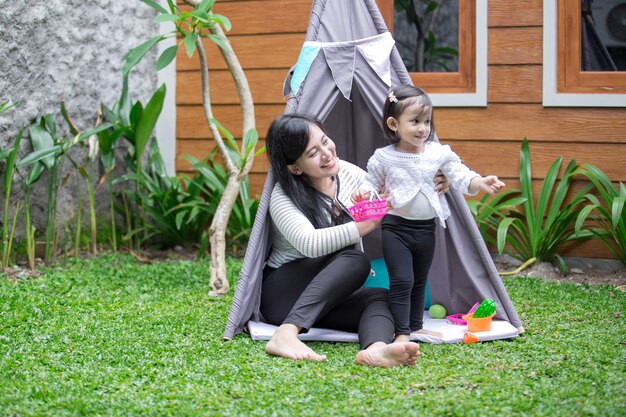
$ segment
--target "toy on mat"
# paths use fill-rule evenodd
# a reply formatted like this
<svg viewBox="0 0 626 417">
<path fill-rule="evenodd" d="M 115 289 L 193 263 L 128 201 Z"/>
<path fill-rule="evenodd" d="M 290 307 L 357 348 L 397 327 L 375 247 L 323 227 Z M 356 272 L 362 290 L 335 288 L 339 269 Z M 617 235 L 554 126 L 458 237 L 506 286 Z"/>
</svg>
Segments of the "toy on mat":
<svg viewBox="0 0 626 417">
<path fill-rule="evenodd" d="M 456 314 L 448 315 L 446 318 L 449 323 L 452 324 L 464 326 L 467 325 L 467 321 L 461 317 L 465 315 L 461 313 L 458 314 Z M 467 315 L 470 315 L 479 307 L 480 303 L 475 303 L 473 307 L 468 311 Z"/>
<path fill-rule="evenodd" d="M 439 304 L 433 304 L 429 309 L 429 313 L 432 319 L 442 319 L 446 317 L 446 310 L 444 306 Z"/>
<path fill-rule="evenodd" d="M 491 316 L 495 314 L 496 308 L 495 300 L 491 299 L 484 299 L 480 304 L 476 310 L 471 315 L 475 318 L 482 318 Z"/>
<path fill-rule="evenodd" d="M 381 198 L 375 191 L 371 191 L 369 200 L 363 200 L 355 204 L 349 208 L 350 213 L 356 222 L 360 222 L 361 221 L 378 219 L 386 215 L 387 211 L 387 203 L 386 198 Z M 374 199 L 374 195 L 376 195 L 376 199 Z"/>
<path fill-rule="evenodd" d="M 482 332 L 491 330 L 492 324 L 492 318 L 495 314 L 496 309 L 495 300 L 491 299 L 485 299 L 472 314 L 465 315 L 461 317 L 467 321 L 467 328 L 468 332 Z"/>
</svg>

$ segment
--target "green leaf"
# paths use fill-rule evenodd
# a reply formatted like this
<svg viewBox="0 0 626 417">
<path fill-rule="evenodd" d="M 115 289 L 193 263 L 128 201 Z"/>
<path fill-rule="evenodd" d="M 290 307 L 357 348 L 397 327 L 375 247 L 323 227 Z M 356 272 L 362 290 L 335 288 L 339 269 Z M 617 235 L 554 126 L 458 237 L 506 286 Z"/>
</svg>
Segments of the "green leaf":
<svg viewBox="0 0 626 417">
<path fill-rule="evenodd" d="M 164 50 L 158 59 L 156 63 L 156 70 L 159 71 L 167 66 L 173 61 L 176 56 L 178 48 L 178 44 L 174 44 L 176 45 L 171 46 Z"/>
<path fill-rule="evenodd" d="M 210 122 L 216 125 L 218 129 L 221 133 L 227 140 L 227 144 L 228 144 L 230 148 L 236 152 L 236 160 L 240 157 L 237 144 L 232 134 L 222 125 L 216 119 L 212 118 L 211 117 Z M 257 139 L 258 141 L 258 137 L 257 135 Z"/>
<path fill-rule="evenodd" d="M 30 186 L 34 184 L 40 177 L 45 168 L 45 166 L 41 163 L 37 163 L 35 164 L 34 164 L 29 172 L 27 179 L 27 185 Z"/>
<path fill-rule="evenodd" d="M 167 10 L 165 9 L 159 4 L 151 0 L 140 0 L 149 6 L 163 14 L 168 14 Z"/>
<path fill-rule="evenodd" d="M 129 51 L 126 56 L 122 71 L 124 77 L 127 77 L 131 69 L 135 67 L 143 58 L 149 50 L 159 42 L 164 39 L 165 39 L 165 35 L 159 35 L 154 37 L 134 48 Z"/>
<path fill-rule="evenodd" d="M 178 11 L 178 9 L 173 0 L 167 0 L 168 5 L 171 13 L 177 13 Z"/>
<path fill-rule="evenodd" d="M 207 13 L 212 7 L 215 2 L 215 0 L 204 0 L 198 5 L 197 5 L 195 10 Z"/>
<path fill-rule="evenodd" d="M 128 92 L 128 74 L 124 76 L 123 75 L 122 93 L 120 98 L 118 112 L 121 120 L 123 124 L 127 126 L 130 124 L 131 102 L 130 96 Z"/>
<path fill-rule="evenodd" d="M 180 16 L 176 14 L 172 14 L 166 13 L 168 14 L 162 14 L 157 16 L 154 20 L 155 23 L 174 22 L 180 20 Z"/>
<path fill-rule="evenodd" d="M 530 230 L 535 230 L 534 203 L 534 199 L 532 189 L 531 161 L 528 141 L 524 137 L 522 144 L 522 149 L 520 155 L 520 189 L 522 196 L 526 198 L 526 202 L 524 204 L 524 209 L 527 223 Z M 537 219 L 539 222 L 543 219 Z"/>
<path fill-rule="evenodd" d="M 97 135 L 97 134 L 110 128 L 114 126 L 114 123 L 107 122 L 101 124 L 96 127 L 88 129 L 83 131 L 78 134 L 78 141 L 82 141 L 89 137 L 93 135 Z"/>
<path fill-rule="evenodd" d="M 226 50 L 230 50 L 230 46 L 229 42 L 227 38 L 221 35 L 208 34 L 206 37 L 212 40 L 215 44 L 222 49 Z"/>
<path fill-rule="evenodd" d="M 137 166 L 141 167 L 141 158 L 145 148 L 151 136 L 163 106 L 166 90 L 165 84 L 162 84 L 160 88 L 156 91 L 147 104 L 138 120 L 135 135 L 135 155 Z"/>
<path fill-rule="evenodd" d="M 439 4 L 437 2 L 433 1 L 430 1 L 428 5 L 426 11 L 426 13 L 430 13 L 432 12 L 439 7 Z"/>
<path fill-rule="evenodd" d="M 196 35 L 194 31 L 187 33 L 187 34 L 184 39 L 184 43 L 188 57 L 192 57 L 196 47 Z"/>
<path fill-rule="evenodd" d="M 5 192 L 9 192 L 11 188 L 12 179 L 15 166 L 15 162 L 19 151 L 21 140 L 23 135 L 24 127 L 21 127 L 18 133 L 15 141 L 8 156 L 5 169 L 4 176 L 4 180 Z"/>
<path fill-rule="evenodd" d="M 211 19 L 221 25 L 224 29 L 227 32 L 231 30 L 232 26 L 231 22 L 227 17 L 220 14 L 211 14 L 210 17 Z"/>
<path fill-rule="evenodd" d="M 74 126 L 73 122 L 72 122 L 68 112 L 67 111 L 64 100 L 62 100 L 61 103 L 61 113 L 63 117 L 68 125 L 70 129 L 70 133 L 74 136 L 78 134 L 79 133 L 78 129 Z"/>
<path fill-rule="evenodd" d="M 191 11 L 191 15 L 195 18 L 207 24 L 211 24 L 212 23 L 210 17 L 209 19 L 209 15 L 205 12 L 197 10 Z"/>
<path fill-rule="evenodd" d="M 49 149 L 54 147 L 54 142 L 52 137 L 48 131 L 44 129 L 41 125 L 36 123 L 31 123 L 29 130 L 30 136 L 33 147 L 36 151 Z M 55 164 L 55 160 L 54 156 L 50 155 L 43 159 L 42 161 L 45 166 L 49 170 L 53 168 Z"/>
<path fill-rule="evenodd" d="M 623 214 L 624 206 L 626 201 L 626 197 L 616 197 L 613 201 L 611 215 L 613 228 L 617 228 L 620 221 L 624 222 Z"/>
<path fill-rule="evenodd" d="M 62 149 L 62 145 L 56 145 L 49 148 L 40 149 L 33 152 L 29 154 L 18 162 L 16 165 L 17 167 L 21 167 L 29 165 L 38 162 L 42 162 L 45 166 L 45 158 L 54 158 L 55 154 Z M 46 166 L 46 168 L 51 169 L 51 167 Z"/>
</svg>

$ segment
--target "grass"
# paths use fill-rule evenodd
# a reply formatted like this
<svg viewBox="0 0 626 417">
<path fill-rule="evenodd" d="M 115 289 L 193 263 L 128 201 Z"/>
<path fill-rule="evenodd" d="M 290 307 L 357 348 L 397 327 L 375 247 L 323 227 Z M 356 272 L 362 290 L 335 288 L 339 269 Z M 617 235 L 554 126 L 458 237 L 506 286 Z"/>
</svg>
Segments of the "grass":
<svg viewBox="0 0 626 417">
<path fill-rule="evenodd" d="M 626 294 L 611 287 L 548 282 L 530 278 L 509 278 L 504 281 L 528 332 L 516 340 L 463 345 L 420 345 L 423 353 L 415 368 L 382 369 L 359 367 L 352 362 L 359 347 L 355 344 L 312 343 L 312 348 L 329 356 L 327 363 L 293 362 L 263 354 L 263 342 L 254 342 L 244 334 L 227 343 L 221 337 L 232 297 L 212 298 L 208 296 L 208 262 L 170 262 L 142 265 L 125 255 L 105 255 L 92 260 L 70 261 L 65 265 L 46 269 L 43 276 L 14 283 L 0 278 L 0 416 L 478 416 L 626 416 L 623 394 L 626 387 L 626 333 L 625 328 Z M 229 277 L 236 277 L 241 262 L 229 259 Z"/>
</svg>

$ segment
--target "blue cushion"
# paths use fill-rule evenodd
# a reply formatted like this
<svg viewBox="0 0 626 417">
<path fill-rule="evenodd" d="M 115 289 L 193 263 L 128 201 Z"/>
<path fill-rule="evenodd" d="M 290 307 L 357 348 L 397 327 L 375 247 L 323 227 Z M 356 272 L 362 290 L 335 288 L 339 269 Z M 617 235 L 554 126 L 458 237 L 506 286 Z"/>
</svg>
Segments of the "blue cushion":
<svg viewBox="0 0 626 417">
<path fill-rule="evenodd" d="M 389 289 L 389 276 L 385 262 L 383 258 L 378 258 L 371 261 L 371 269 L 374 271 L 375 275 L 370 275 L 365 282 L 364 287 L 382 288 Z M 425 290 L 425 309 L 429 309 L 431 305 L 428 282 Z"/>
</svg>

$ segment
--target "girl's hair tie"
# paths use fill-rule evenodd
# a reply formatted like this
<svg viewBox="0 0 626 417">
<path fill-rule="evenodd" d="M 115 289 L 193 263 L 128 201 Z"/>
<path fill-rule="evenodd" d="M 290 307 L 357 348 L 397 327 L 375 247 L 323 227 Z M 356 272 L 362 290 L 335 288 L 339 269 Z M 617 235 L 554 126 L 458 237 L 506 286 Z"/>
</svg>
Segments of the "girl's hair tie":
<svg viewBox="0 0 626 417">
<path fill-rule="evenodd" d="M 389 102 L 398 103 L 398 100 L 395 95 L 392 89 L 388 95 Z"/>
</svg>

